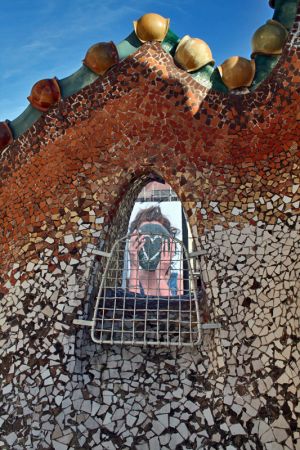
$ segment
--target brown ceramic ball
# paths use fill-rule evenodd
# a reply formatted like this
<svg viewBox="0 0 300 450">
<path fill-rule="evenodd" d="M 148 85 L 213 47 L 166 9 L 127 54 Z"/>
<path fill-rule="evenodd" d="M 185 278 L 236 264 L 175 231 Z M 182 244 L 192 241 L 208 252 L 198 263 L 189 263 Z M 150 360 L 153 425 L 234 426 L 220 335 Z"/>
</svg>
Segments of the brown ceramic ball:
<svg viewBox="0 0 300 450">
<path fill-rule="evenodd" d="M 83 62 L 87 67 L 95 73 L 99 75 L 104 75 L 106 71 L 119 62 L 119 58 L 117 48 L 113 42 L 100 42 L 90 47 L 87 52 L 85 58 Z"/>
<path fill-rule="evenodd" d="M 13 141 L 13 136 L 8 124 L 6 123 L 8 122 L 0 122 L 0 150 L 3 150 L 6 146 L 10 145 Z"/>
<path fill-rule="evenodd" d="M 191 38 L 188 34 L 181 39 L 181 40 L 177 47 L 174 58 L 177 63 L 184 69 L 188 72 L 191 72 L 199 69 L 209 63 L 213 64 L 214 62 L 211 51 L 209 47 L 206 42 L 200 39 L 196 38 Z"/>
<path fill-rule="evenodd" d="M 60 87 L 56 78 L 51 79 L 44 79 L 39 81 L 32 86 L 31 94 L 28 99 L 33 107 L 39 111 L 46 112 L 47 110 L 61 99 Z"/>
<path fill-rule="evenodd" d="M 252 38 L 252 51 L 251 58 L 258 54 L 273 55 L 279 55 L 281 54 L 287 38 L 288 32 L 282 24 L 277 21 L 273 20 L 268 20 L 264 25 L 257 29 Z"/>
</svg>

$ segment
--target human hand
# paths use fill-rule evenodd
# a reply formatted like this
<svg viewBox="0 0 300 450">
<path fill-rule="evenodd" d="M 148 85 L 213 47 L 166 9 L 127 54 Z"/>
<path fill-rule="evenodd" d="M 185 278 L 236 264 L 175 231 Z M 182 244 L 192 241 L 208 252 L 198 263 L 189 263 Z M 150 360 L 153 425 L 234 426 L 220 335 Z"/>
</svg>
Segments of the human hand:
<svg viewBox="0 0 300 450">
<path fill-rule="evenodd" d="M 175 254 L 175 242 L 171 239 L 165 239 L 164 241 L 163 239 L 161 250 L 160 261 L 157 268 L 157 275 L 159 280 L 165 280 L 169 278 L 169 276 L 168 272 L 171 265 L 172 260 Z"/>
<path fill-rule="evenodd" d="M 138 254 L 141 249 L 144 245 L 145 238 L 144 235 L 142 235 L 136 232 L 134 232 L 131 236 L 129 241 L 129 245 L 128 249 L 130 258 L 130 264 L 132 268 L 137 268 L 139 267 L 138 258 Z"/>
</svg>

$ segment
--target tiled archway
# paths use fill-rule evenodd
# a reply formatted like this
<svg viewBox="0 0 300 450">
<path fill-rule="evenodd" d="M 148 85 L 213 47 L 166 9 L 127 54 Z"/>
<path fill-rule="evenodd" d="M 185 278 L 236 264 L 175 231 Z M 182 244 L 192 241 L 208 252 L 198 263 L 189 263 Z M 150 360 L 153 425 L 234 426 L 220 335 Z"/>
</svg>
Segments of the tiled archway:
<svg viewBox="0 0 300 450">
<path fill-rule="evenodd" d="M 205 90 L 174 66 L 159 45 L 148 43 L 109 74 L 65 101 L 46 115 L 1 155 L 1 202 L 3 227 L 1 231 L 1 351 L 4 401 L 3 405 L 4 435 L 7 443 L 15 448 L 39 448 L 40 444 L 68 448 L 94 447 L 104 441 L 110 446 L 143 445 L 153 439 L 154 445 L 212 446 L 219 445 L 250 449 L 285 445 L 292 450 L 297 444 L 296 421 L 298 417 L 297 394 L 299 389 L 298 318 L 297 302 L 298 290 L 299 226 L 296 211 L 299 205 L 299 130 L 295 108 L 299 101 L 296 40 L 291 40 L 278 67 L 260 88 L 253 93 L 239 96 L 218 94 Z M 81 315 L 95 249 L 107 236 L 114 220 L 126 227 L 121 208 L 129 208 L 137 185 L 133 182 L 156 170 L 171 184 L 183 203 L 193 232 L 207 252 L 202 268 L 216 318 L 222 322 L 224 328 L 210 339 L 210 346 L 197 353 L 161 356 L 138 354 L 133 350 L 118 349 L 113 356 L 104 351 L 101 362 L 85 360 L 79 369 L 76 363 L 73 318 Z M 16 417 L 13 405 L 21 400 L 22 418 Z M 147 410 L 139 420 L 135 411 Z M 144 398 L 138 401 L 140 391 Z"/>
</svg>

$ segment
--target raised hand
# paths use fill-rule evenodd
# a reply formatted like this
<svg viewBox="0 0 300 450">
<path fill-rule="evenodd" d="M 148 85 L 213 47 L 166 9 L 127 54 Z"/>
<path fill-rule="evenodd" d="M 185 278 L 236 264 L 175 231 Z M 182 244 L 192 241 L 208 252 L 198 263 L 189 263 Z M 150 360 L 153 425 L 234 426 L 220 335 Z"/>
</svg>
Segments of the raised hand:
<svg viewBox="0 0 300 450">
<path fill-rule="evenodd" d="M 129 245 L 128 249 L 130 258 L 130 263 L 132 270 L 133 268 L 137 268 L 139 267 L 138 256 L 139 251 L 140 251 L 144 244 L 144 240 L 145 240 L 144 236 L 136 232 L 131 235 L 131 237 L 129 241 Z"/>
<path fill-rule="evenodd" d="M 140 250 L 144 244 L 144 236 L 136 232 L 131 235 L 129 242 L 128 250 L 130 259 L 130 274 L 128 282 L 128 287 L 130 291 L 140 293 L 139 267 L 138 254 Z"/>
<path fill-rule="evenodd" d="M 160 295 L 166 296 L 170 295 L 170 289 L 168 285 L 170 274 L 170 269 L 173 258 L 175 254 L 175 242 L 170 239 L 163 240 L 161 251 L 161 257 L 156 271 L 156 275 L 158 286 L 159 284 Z"/>
<path fill-rule="evenodd" d="M 165 276 L 169 277 L 169 276 L 168 272 L 171 265 L 172 260 L 175 254 L 175 242 L 170 239 L 166 239 L 162 242 L 161 253 L 161 257 L 157 269 L 160 273 L 161 276 Z"/>
</svg>

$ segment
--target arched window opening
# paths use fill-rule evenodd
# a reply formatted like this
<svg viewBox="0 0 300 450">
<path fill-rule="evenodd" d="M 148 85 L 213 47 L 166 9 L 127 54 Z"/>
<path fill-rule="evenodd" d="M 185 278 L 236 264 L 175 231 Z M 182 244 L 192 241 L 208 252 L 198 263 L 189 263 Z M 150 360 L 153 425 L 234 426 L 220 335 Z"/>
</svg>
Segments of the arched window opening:
<svg viewBox="0 0 300 450">
<path fill-rule="evenodd" d="M 87 321 L 74 321 L 79 324 L 91 325 L 91 337 L 96 344 L 115 344 L 171 346 L 194 346 L 201 342 L 201 328 L 214 328 L 214 324 L 202 324 L 201 315 L 204 299 L 204 291 L 199 268 L 199 252 L 194 249 L 192 235 L 179 198 L 168 184 L 158 181 L 152 181 L 145 185 L 136 198 L 129 221 L 127 233 L 117 238 L 108 252 L 99 252 L 106 260 L 91 320 Z"/>
<path fill-rule="evenodd" d="M 173 295 L 188 294 L 189 290 L 188 262 L 185 258 L 181 258 L 179 247 L 186 248 L 187 252 L 192 252 L 193 243 L 191 231 L 185 216 L 182 205 L 176 194 L 168 184 L 157 181 L 152 181 L 145 185 L 138 196 L 133 207 L 129 221 L 128 233 L 130 234 L 138 232 L 140 228 L 145 229 L 154 235 L 150 238 L 154 240 L 153 245 L 149 245 L 150 237 L 146 239 L 148 243 L 149 250 L 156 247 L 160 247 L 160 237 L 157 238 L 157 245 L 155 246 L 155 230 L 160 234 L 170 235 L 179 242 L 173 244 L 173 251 L 158 253 L 161 255 L 165 254 L 165 257 L 170 257 L 170 263 L 168 269 L 168 283 Z M 149 288 L 158 292 L 163 290 L 160 279 L 155 288 L 154 283 L 155 271 L 151 271 L 151 264 L 149 263 L 150 269 L 148 273 L 142 272 L 140 283 L 143 291 L 146 283 L 150 283 Z M 123 275 L 123 287 L 125 287 L 127 279 L 132 285 L 132 270 L 130 270 L 130 261 L 133 257 L 132 253 L 128 247 L 129 258 L 125 259 L 125 263 Z M 147 255 L 147 248 L 143 247 L 141 253 L 144 259 L 148 260 L 148 256 L 155 261 L 155 250 L 153 255 Z M 131 241 L 131 247 L 134 247 L 134 237 Z M 156 248 L 159 252 L 164 249 Z M 195 261 L 190 261 L 193 266 Z M 146 280 L 143 280 L 143 276 L 146 276 Z"/>
</svg>

